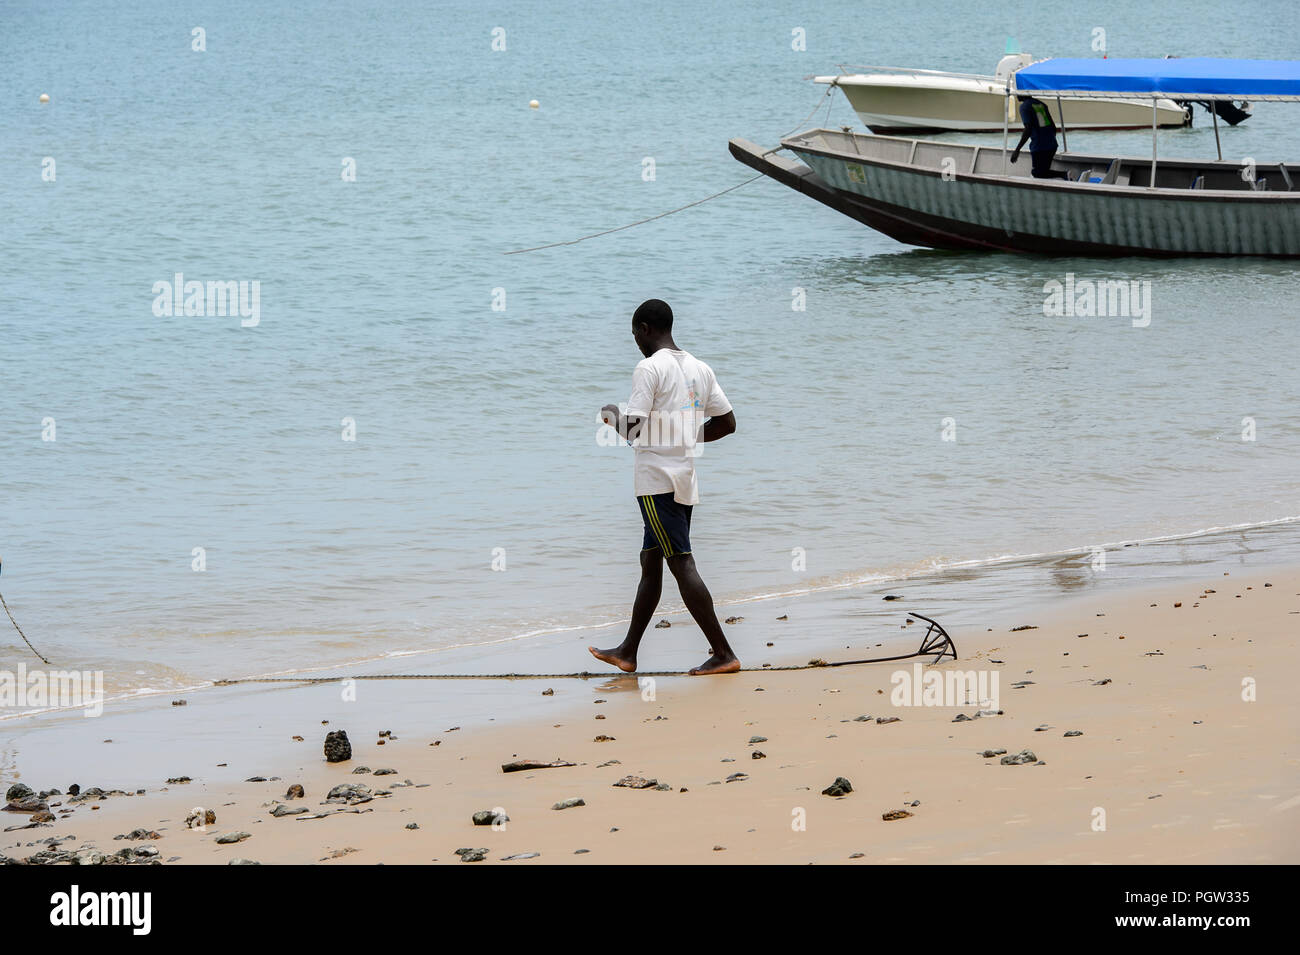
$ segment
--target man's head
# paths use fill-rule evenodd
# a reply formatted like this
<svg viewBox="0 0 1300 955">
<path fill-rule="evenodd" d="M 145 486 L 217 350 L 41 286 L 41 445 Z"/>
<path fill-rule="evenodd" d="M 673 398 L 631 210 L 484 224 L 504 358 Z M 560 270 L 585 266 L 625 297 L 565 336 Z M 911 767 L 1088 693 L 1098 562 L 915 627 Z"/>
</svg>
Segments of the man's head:
<svg viewBox="0 0 1300 955">
<path fill-rule="evenodd" d="M 632 327 L 634 338 L 638 347 L 645 356 L 649 357 L 663 345 L 664 340 L 671 341 L 673 314 L 669 305 L 660 299 L 650 299 L 638 306 L 632 318 Z"/>
</svg>

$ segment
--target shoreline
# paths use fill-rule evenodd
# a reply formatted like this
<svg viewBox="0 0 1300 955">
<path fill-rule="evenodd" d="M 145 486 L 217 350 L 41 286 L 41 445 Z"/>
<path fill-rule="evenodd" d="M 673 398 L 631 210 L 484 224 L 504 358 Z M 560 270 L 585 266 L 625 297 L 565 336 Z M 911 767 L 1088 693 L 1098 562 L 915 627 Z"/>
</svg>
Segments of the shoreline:
<svg viewBox="0 0 1300 955">
<path fill-rule="evenodd" d="M 1186 533 L 1112 542 L 1098 547 L 958 561 L 922 570 L 720 600 L 715 603 L 721 620 L 724 608 L 743 611 L 770 603 L 831 603 L 842 593 L 861 596 L 871 588 L 911 587 L 937 591 L 980 577 L 997 590 L 1001 585 L 1004 599 L 1020 584 L 1030 583 L 1035 603 L 1051 598 L 1050 589 L 1067 593 L 1089 583 L 1081 580 L 1031 581 L 1036 571 L 1085 566 L 1098 548 L 1115 557 L 1138 554 L 1137 562 L 1115 574 L 1103 575 L 1091 583 L 1126 586 L 1157 575 L 1168 562 L 1166 550 L 1182 551 L 1189 547 L 1206 547 L 1212 552 L 1200 561 L 1220 559 L 1232 550 L 1238 538 L 1255 540 L 1246 551 L 1255 557 L 1261 544 L 1270 552 L 1260 566 L 1287 566 L 1300 563 L 1300 517 L 1287 517 L 1256 523 L 1206 528 Z M 292 678 L 384 672 L 446 672 L 441 662 L 465 663 L 465 672 L 492 672 L 503 669 L 488 660 L 513 644 L 534 664 L 549 656 L 545 651 L 573 634 L 588 634 L 592 642 L 620 640 L 627 616 L 603 622 L 538 628 L 481 642 L 458 643 L 445 647 L 387 651 L 341 663 L 330 662 L 312 666 L 274 669 L 234 676 L 229 673 L 171 688 L 136 688 L 103 698 L 103 704 L 146 705 L 155 698 L 184 696 L 221 688 L 223 684 L 273 679 L 292 682 Z M 44 718 L 59 719 L 78 712 L 76 707 L 46 707 L 7 712 L 0 708 L 0 741 L 5 737 L 6 724 Z M 670 586 L 665 588 L 666 607 L 655 615 L 679 625 L 694 626 Z M 1179 563 L 1175 568 L 1175 577 L 1190 570 Z M 426 661 L 432 665 L 412 669 L 417 661 Z"/>
<path fill-rule="evenodd" d="M 983 615 L 986 626 L 950 626 L 961 656 L 934 669 L 997 673 L 1003 716 L 952 722 L 978 708 L 892 706 L 890 675 L 912 663 L 657 680 L 651 701 L 634 675 L 554 683 L 516 681 L 484 711 L 456 723 L 442 721 L 413 680 L 357 685 L 357 700 L 345 703 L 336 684 L 205 694 L 159 718 L 156 707 L 137 720 L 97 721 L 60 733 L 101 757 L 77 761 L 60 745 L 50 761 L 35 758 L 36 736 L 13 757 L 32 767 L 21 775 L 34 789 L 68 788 L 67 765 L 78 765 L 79 785 L 147 791 L 83 803 L 50 826 L 7 833 L 0 854 L 23 859 L 37 840 L 68 834 L 106 854 L 138 843 L 112 838 L 142 828 L 158 832 L 159 859 L 218 864 L 239 856 L 267 863 L 457 862 L 456 847 L 491 848 L 490 860 L 534 851 L 542 862 L 841 862 L 856 852 L 873 862 L 1300 862 L 1300 705 L 1281 689 L 1300 672 L 1300 567 L 1244 573 L 1226 562 L 1203 575 L 1123 586 Z M 355 782 L 390 793 L 351 807 L 321 803 L 332 786 Z M 354 759 L 331 766 L 320 755 L 324 733 L 347 729 Z M 572 760 L 574 766 L 504 775 L 500 764 L 516 758 Z M 611 784 L 629 773 L 669 783 L 673 792 L 634 792 Z M 977 756 L 980 749 L 1034 750 L 1035 762 L 1015 766 Z M 184 816 L 195 806 L 213 806 L 218 820 L 206 833 L 184 829 Z M 512 817 L 503 831 L 471 825 L 470 814 L 500 806 Z M 277 800 L 330 816 L 302 820 L 269 816 Z M 92 775 L 109 752 L 133 779 L 117 782 Z M 839 775 L 851 779 L 855 792 L 838 799 L 819 794 Z M 233 830 L 253 833 L 239 845 L 217 846 L 214 836 Z M 1259 683 L 1257 703 L 1239 698 L 1247 676 Z M 585 798 L 586 806 L 556 811 L 549 806 L 568 797 Z M 357 765 L 397 771 L 388 777 L 351 773 Z M 1106 833 L 1090 829 L 1097 808 L 1109 816 Z M 283 799 L 293 782 L 305 786 L 305 800 Z M 806 830 L 790 828 L 795 809 L 807 814 Z M 166 787 L 161 781 L 179 774 L 194 782 Z M 896 810 L 913 814 L 887 823 L 881 815 Z M 736 628 L 775 626 L 756 617 Z M 658 636 L 690 634 L 676 624 Z M 827 646 L 827 659 L 851 655 Z"/>
</svg>

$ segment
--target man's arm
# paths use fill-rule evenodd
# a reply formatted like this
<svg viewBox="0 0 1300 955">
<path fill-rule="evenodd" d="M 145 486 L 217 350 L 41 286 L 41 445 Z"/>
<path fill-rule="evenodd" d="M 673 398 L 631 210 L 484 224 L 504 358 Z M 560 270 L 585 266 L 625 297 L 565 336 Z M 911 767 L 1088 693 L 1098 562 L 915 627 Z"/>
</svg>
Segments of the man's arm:
<svg viewBox="0 0 1300 955">
<path fill-rule="evenodd" d="M 715 441 L 734 433 L 736 429 L 736 422 L 734 411 L 729 411 L 724 414 L 711 417 L 705 423 L 702 433 L 701 441 L 706 442 Z"/>
<path fill-rule="evenodd" d="M 627 406 L 630 410 L 643 411 L 647 414 L 622 415 L 616 405 L 610 404 L 602 408 L 602 420 L 615 429 L 618 434 L 630 443 L 635 442 L 642 432 L 644 422 L 654 406 L 654 398 L 657 387 L 657 376 L 649 360 L 643 360 L 634 368 L 632 391 Z"/>
<path fill-rule="evenodd" d="M 616 431 L 621 437 L 630 442 L 634 441 L 639 436 L 645 419 L 641 417 L 623 415 L 615 404 L 608 404 L 602 408 L 602 420 Z"/>
<path fill-rule="evenodd" d="M 1026 142 L 1030 139 L 1033 128 L 1037 126 L 1037 121 L 1032 109 L 1026 110 L 1022 107 L 1019 111 L 1022 123 L 1022 135 L 1010 158 L 1011 163 L 1016 162 Z"/>
<path fill-rule="evenodd" d="M 1016 163 L 1023 147 L 1030 137 L 1031 131 L 1026 127 L 1023 132 L 1019 142 L 1013 151 L 1009 159 L 1012 163 Z"/>
</svg>

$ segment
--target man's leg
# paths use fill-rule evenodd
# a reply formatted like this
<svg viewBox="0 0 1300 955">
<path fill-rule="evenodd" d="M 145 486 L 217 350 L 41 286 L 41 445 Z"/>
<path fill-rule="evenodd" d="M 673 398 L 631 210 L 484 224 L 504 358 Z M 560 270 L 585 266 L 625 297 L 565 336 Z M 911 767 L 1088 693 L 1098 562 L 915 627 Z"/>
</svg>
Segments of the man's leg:
<svg viewBox="0 0 1300 955">
<path fill-rule="evenodd" d="M 641 574 L 628 631 L 622 644 L 615 648 L 605 650 L 589 647 L 589 651 L 597 658 L 629 673 L 636 669 L 637 653 L 643 635 L 660 601 L 662 588 L 663 554 L 658 547 L 642 550 L 640 557 Z"/>
<path fill-rule="evenodd" d="M 677 582 L 680 594 L 688 610 L 705 635 L 713 654 L 703 665 L 690 670 L 691 675 L 708 675 L 735 672 L 740 669 L 740 663 L 726 640 L 715 612 L 711 595 L 697 570 L 693 557 L 689 552 L 668 558 L 667 563 Z"/>
<path fill-rule="evenodd" d="M 1053 170 L 1051 166 L 1057 151 L 1054 149 L 1049 151 L 1042 151 L 1031 153 L 1032 177 L 1040 179 L 1067 179 L 1066 172 Z"/>
</svg>

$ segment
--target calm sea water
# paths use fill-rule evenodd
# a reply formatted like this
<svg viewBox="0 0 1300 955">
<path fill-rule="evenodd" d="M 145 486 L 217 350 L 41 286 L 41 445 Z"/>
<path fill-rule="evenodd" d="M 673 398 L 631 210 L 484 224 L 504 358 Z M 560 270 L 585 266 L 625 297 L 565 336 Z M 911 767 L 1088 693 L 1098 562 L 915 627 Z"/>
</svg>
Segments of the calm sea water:
<svg viewBox="0 0 1300 955">
<path fill-rule="evenodd" d="M 1142 7 L 1062 2 L 977 7 L 755 3 L 471 4 L 0 4 L 0 369 L 0 589 L 33 641 L 61 665 L 107 670 L 110 688 L 128 690 L 490 640 L 620 618 L 632 596 L 641 535 L 627 450 L 597 444 L 596 408 L 626 398 L 636 353 L 627 320 L 642 298 L 665 297 L 678 311 L 678 343 L 712 364 L 736 409 L 740 431 L 703 455 L 696 557 L 719 599 L 837 584 L 1003 555 L 1051 552 L 1300 515 L 1300 387 L 1291 367 L 1300 342 L 1300 275 L 1283 262 L 1036 259 L 910 250 L 769 181 L 621 234 L 518 256 L 503 253 L 607 229 L 678 207 L 750 176 L 725 150 L 731 135 L 774 145 L 824 93 L 802 77 L 858 62 L 991 72 L 1011 31 L 1031 53 L 1086 56 L 1098 25 L 1112 55 L 1300 56 L 1300 7 L 1270 2 L 1224 13 L 1206 0 Z M 1151 320 L 1045 317 L 1043 283 L 1066 278 L 1150 282 Z M 244 328 L 238 316 L 155 316 L 155 282 L 186 280 L 260 282 L 260 324 Z M 1225 157 L 1300 161 L 1300 106 L 1262 103 L 1244 127 L 1223 130 Z M 1193 129 L 1161 132 L 1160 155 L 1214 155 L 1203 111 Z M 1072 134 L 1074 149 L 1147 154 L 1147 134 Z M 24 651 L 12 631 L 0 639 L 0 664 L 11 667 Z M 858 124 L 836 92 L 829 123 Z M 792 29 L 806 30 L 808 51 L 791 50 Z"/>
</svg>

